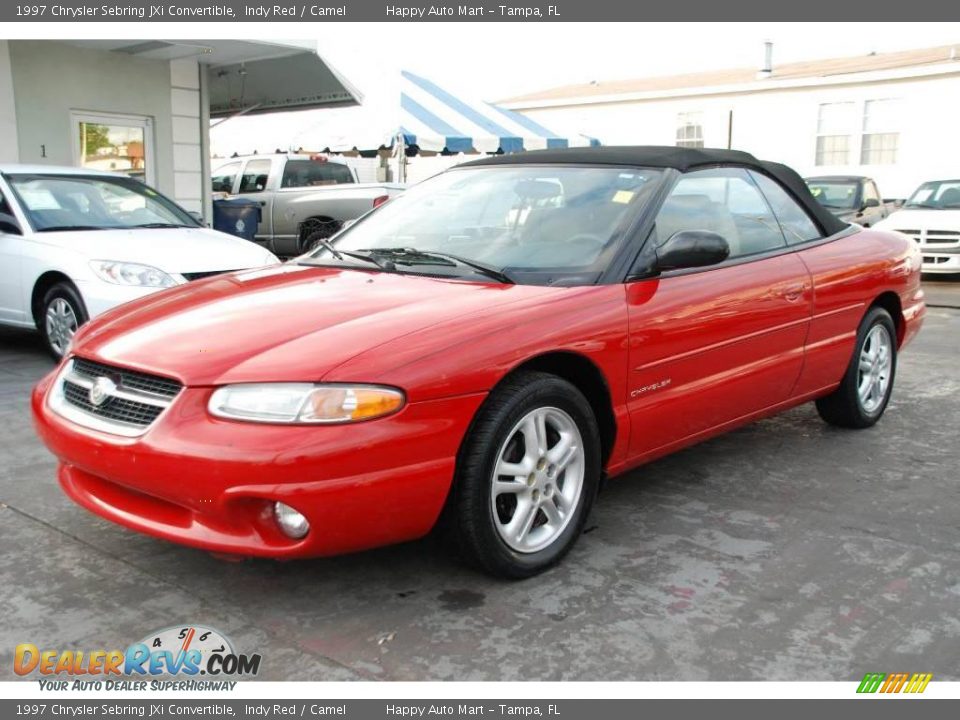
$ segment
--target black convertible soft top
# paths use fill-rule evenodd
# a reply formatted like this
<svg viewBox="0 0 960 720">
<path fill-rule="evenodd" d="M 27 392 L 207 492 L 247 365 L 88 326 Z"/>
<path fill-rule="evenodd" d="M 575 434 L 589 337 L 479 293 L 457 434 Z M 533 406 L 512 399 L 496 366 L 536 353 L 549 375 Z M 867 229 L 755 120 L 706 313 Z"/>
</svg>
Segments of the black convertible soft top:
<svg viewBox="0 0 960 720">
<path fill-rule="evenodd" d="M 466 163 L 459 167 L 536 164 L 570 164 L 619 165 L 676 169 L 682 172 L 694 169 L 722 165 L 742 166 L 762 172 L 777 181 L 801 204 L 816 221 L 824 235 L 832 235 L 848 227 L 825 208 L 813 197 L 803 179 L 794 170 L 783 164 L 759 160 L 749 153 L 733 150 L 705 148 L 689 148 L 666 146 L 601 146 L 591 147 L 543 150 L 493 156 Z"/>
</svg>

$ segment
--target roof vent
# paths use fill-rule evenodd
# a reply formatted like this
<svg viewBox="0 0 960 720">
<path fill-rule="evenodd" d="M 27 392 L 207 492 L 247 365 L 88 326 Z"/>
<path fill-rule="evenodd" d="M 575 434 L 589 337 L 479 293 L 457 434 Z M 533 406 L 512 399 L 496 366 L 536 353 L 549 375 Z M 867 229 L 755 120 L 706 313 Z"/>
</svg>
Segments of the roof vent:
<svg viewBox="0 0 960 720">
<path fill-rule="evenodd" d="M 757 79 L 766 79 L 771 77 L 773 72 L 772 63 L 773 43 L 770 41 L 764 41 L 764 54 L 762 67 L 757 74 Z"/>
</svg>

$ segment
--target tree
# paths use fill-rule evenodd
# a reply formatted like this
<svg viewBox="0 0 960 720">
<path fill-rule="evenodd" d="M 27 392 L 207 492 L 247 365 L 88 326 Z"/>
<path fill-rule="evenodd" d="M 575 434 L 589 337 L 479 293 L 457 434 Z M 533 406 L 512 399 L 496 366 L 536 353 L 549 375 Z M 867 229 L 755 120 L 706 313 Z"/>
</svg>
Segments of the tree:
<svg viewBox="0 0 960 720">
<path fill-rule="evenodd" d="M 85 158 L 91 155 L 95 155 L 99 149 L 113 146 L 108 137 L 109 128 L 105 125 L 90 123 L 81 123 L 81 154 Z"/>
</svg>

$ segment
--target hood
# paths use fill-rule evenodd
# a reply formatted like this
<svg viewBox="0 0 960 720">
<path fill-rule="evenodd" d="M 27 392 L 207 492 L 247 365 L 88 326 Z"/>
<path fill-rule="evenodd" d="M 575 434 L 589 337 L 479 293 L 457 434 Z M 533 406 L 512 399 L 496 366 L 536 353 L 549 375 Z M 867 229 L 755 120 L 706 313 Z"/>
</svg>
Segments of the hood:
<svg viewBox="0 0 960 720">
<path fill-rule="evenodd" d="M 36 242 L 52 245 L 76 252 L 91 260 L 104 260 L 133 262 L 153 266 L 168 273 L 201 272 L 244 269 L 257 267 L 277 261 L 275 257 L 255 243 L 206 228 L 197 227 L 114 230 L 98 230 L 40 233 L 31 236 Z"/>
<path fill-rule="evenodd" d="M 176 378 L 187 385 L 202 386 L 233 382 L 318 381 L 328 372 L 353 357 L 389 341 L 453 318 L 468 323 L 472 314 L 495 312 L 499 305 L 534 301 L 563 289 L 473 282 L 460 280 L 286 264 L 263 269 L 223 275 L 165 291 L 111 310 L 80 329 L 73 349 L 80 356 Z M 378 378 L 356 378 L 357 381 L 375 382 Z"/>
<path fill-rule="evenodd" d="M 924 229 L 943 230 L 960 230 L 960 210 L 940 210 L 919 208 L 915 209 L 899 209 L 885 219 L 875 224 L 875 227 L 890 230 L 920 230 Z"/>
</svg>

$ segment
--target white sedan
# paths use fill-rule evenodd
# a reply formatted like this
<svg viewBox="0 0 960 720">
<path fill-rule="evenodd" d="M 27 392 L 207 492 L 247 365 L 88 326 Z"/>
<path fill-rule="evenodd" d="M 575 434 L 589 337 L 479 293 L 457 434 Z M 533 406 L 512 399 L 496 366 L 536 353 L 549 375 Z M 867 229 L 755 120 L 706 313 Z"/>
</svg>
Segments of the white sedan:
<svg viewBox="0 0 960 720">
<path fill-rule="evenodd" d="M 90 318 L 120 304 L 163 289 L 222 272 L 251 268 L 277 263 L 277 257 L 252 242 L 206 228 L 175 203 L 139 181 L 122 175 L 48 166 L 0 165 L 0 324 L 38 329 L 55 358 L 67 352 L 75 330 Z"/>
</svg>

